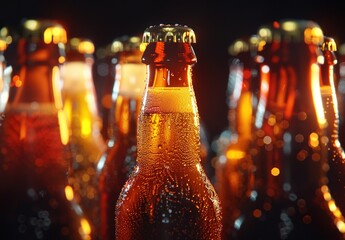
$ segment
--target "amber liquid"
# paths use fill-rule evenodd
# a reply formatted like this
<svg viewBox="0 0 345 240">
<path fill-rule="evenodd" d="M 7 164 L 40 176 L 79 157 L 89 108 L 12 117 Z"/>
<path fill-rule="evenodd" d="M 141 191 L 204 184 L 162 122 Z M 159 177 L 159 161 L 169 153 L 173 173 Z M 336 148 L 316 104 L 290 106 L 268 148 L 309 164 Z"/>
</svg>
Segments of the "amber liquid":
<svg viewBox="0 0 345 240">
<path fill-rule="evenodd" d="M 201 166 L 199 154 L 199 122 L 194 113 L 189 112 L 183 113 L 172 112 L 159 114 L 153 113 L 145 113 L 139 117 L 138 146 L 138 164 L 122 191 L 116 206 L 116 233 L 117 239 L 205 239 L 220 239 L 221 222 L 219 201 L 214 189 Z"/>
<path fill-rule="evenodd" d="M 66 198 L 65 188 L 68 184 L 67 177 L 70 155 L 66 146 L 61 143 L 57 113 L 52 110 L 47 112 L 42 111 L 22 112 L 21 110 L 30 108 L 29 104 L 22 106 L 20 110 L 7 111 L 4 118 L 0 125 L 0 190 L 1 194 L 0 203 L 1 221 L 0 219 L 1 238 L 6 240 L 37 239 L 61 240 L 89 239 L 87 235 L 83 233 L 81 226 L 86 220 L 81 217 L 82 212 Z M 55 109 L 52 104 L 51 109 Z"/>
<path fill-rule="evenodd" d="M 338 130 L 339 128 L 339 120 L 338 115 L 335 111 L 336 107 L 334 105 L 333 99 L 334 97 L 330 86 L 325 86 L 321 88 L 322 100 L 324 108 L 325 116 L 328 122 L 327 130 L 328 142 L 328 161 L 329 169 L 327 173 L 328 183 L 329 188 L 333 198 L 334 198 L 335 202 L 341 211 L 343 216 L 345 212 L 345 191 L 344 187 L 345 181 L 345 154 L 339 140 Z"/>
<path fill-rule="evenodd" d="M 110 139 L 108 143 L 108 149 L 102 156 L 97 167 L 97 173 L 99 177 L 100 206 L 101 226 L 100 224 L 101 235 L 101 239 L 115 239 L 115 208 L 116 202 L 124 185 L 129 177 L 136 163 L 137 149 L 136 144 L 137 116 L 140 100 L 123 97 L 118 97 L 118 104 L 114 115 L 118 116 L 115 121 L 116 123 L 115 137 Z"/>
<path fill-rule="evenodd" d="M 98 160 L 105 148 L 105 146 L 97 124 L 97 118 L 91 113 L 89 105 L 85 100 L 87 96 L 86 92 L 79 95 L 69 95 L 66 93 L 64 100 L 65 106 L 70 106 L 70 108 L 65 108 L 66 113 L 70 118 L 70 133 L 71 131 L 70 141 L 73 157 L 71 161 L 72 170 L 69 176 L 72 185 L 76 192 L 76 198 L 93 224 L 93 229 L 99 225 L 99 210 L 98 212 L 99 199 L 98 180 L 96 176 L 96 165 Z"/>
<path fill-rule="evenodd" d="M 334 215 L 331 211 L 325 196 L 330 193 L 324 190 L 322 172 L 325 168 L 324 162 L 325 158 L 321 144 L 313 148 L 308 138 L 314 133 L 306 125 L 312 123 L 306 123 L 304 118 L 294 118 L 287 124 L 286 120 L 279 120 L 277 113 L 275 125 L 264 124 L 265 131 L 257 131 L 256 152 L 253 156 L 258 176 L 256 180 L 255 187 L 241 210 L 243 214 L 236 219 L 232 239 L 244 240 L 251 239 L 265 239 L 269 240 L 282 239 L 312 239 L 316 240 L 337 239 L 345 239 L 336 227 Z M 312 119 L 312 114 L 303 112 L 308 120 Z M 275 141 L 264 143 L 268 136 Z M 280 169 L 279 173 L 272 170 L 276 168 Z M 316 141 L 322 141 L 319 134 Z M 282 144 L 284 136 L 286 143 Z M 284 135 L 277 133 L 285 133 Z"/>
</svg>

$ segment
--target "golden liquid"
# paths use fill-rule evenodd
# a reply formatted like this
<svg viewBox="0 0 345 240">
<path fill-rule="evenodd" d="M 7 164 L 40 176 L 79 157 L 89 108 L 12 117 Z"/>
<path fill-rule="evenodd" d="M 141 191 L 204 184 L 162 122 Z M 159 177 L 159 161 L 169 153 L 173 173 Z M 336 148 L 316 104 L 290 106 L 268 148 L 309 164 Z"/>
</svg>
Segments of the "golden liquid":
<svg viewBox="0 0 345 240">
<path fill-rule="evenodd" d="M 98 180 L 96 177 L 96 165 L 99 158 L 105 149 L 105 144 L 100 133 L 101 120 L 98 114 L 98 110 L 96 104 L 95 92 L 91 74 L 90 66 L 82 62 L 67 62 L 63 69 L 64 76 L 63 81 L 63 87 L 62 94 L 65 112 L 69 121 L 70 141 L 72 148 L 73 157 L 72 162 L 72 170 L 70 176 L 70 181 L 76 193 L 76 198 L 90 220 L 92 224 L 92 228 L 94 232 L 98 232 L 96 227 L 100 224 L 99 215 L 99 201 Z"/>
<path fill-rule="evenodd" d="M 201 166 L 199 152 L 200 139 L 199 132 L 199 126 L 194 113 L 190 112 L 172 112 L 170 113 L 146 113 L 139 116 L 138 145 L 138 165 L 123 188 L 116 207 L 116 235 L 120 239 L 220 239 L 221 225 L 221 217 L 219 200 L 214 189 Z M 171 107 L 164 104 L 158 107 L 164 111 Z M 145 108 L 151 110 L 153 108 Z"/>
<path fill-rule="evenodd" d="M 339 141 L 338 132 L 339 126 L 339 122 L 338 115 L 336 112 L 337 107 L 335 106 L 333 101 L 334 97 L 330 86 L 323 86 L 321 89 L 322 97 L 322 101 L 326 118 L 328 122 L 327 131 L 328 161 L 329 169 L 327 173 L 328 182 L 328 186 L 335 202 L 340 209 L 343 216 L 345 212 L 345 204 L 344 200 L 345 194 L 344 186 L 345 180 L 345 154 L 343 149 Z M 341 231 L 345 231 L 344 227 Z M 342 219 L 343 224 L 345 219 Z"/>
</svg>

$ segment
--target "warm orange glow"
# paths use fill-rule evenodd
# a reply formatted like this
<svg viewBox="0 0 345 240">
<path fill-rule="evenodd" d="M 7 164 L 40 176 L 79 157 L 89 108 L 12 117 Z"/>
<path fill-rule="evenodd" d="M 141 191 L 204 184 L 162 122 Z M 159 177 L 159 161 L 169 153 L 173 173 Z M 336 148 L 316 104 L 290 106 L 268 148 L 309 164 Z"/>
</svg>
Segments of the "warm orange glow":
<svg viewBox="0 0 345 240">
<path fill-rule="evenodd" d="M 335 200 L 331 200 L 328 202 L 328 206 L 329 208 L 332 212 L 336 211 L 337 207 L 334 201 Z"/>
<path fill-rule="evenodd" d="M 90 54 L 94 53 L 95 49 L 94 45 L 91 41 L 85 40 L 83 41 L 81 41 L 78 46 L 78 51 L 82 53 L 85 53 Z"/>
<path fill-rule="evenodd" d="M 20 78 L 19 75 L 15 75 L 12 77 L 12 81 L 14 85 L 14 86 L 19 88 L 20 87 L 24 84 L 23 83 Z"/>
<path fill-rule="evenodd" d="M 250 139 L 252 131 L 251 132 L 252 122 L 252 95 L 249 91 L 247 92 L 243 92 L 239 100 L 238 105 L 238 118 L 240 122 L 238 124 L 238 132 L 241 136 L 242 137 L 246 139 Z"/>
<path fill-rule="evenodd" d="M 270 68 L 266 65 L 265 65 L 261 67 L 261 71 L 260 78 L 261 76 L 260 94 L 259 103 L 258 101 L 257 110 L 255 124 L 256 127 L 259 128 L 261 127 L 266 106 L 268 95 L 269 88 L 270 72 Z"/>
<path fill-rule="evenodd" d="M 345 233 L 345 225 L 344 221 L 340 220 L 336 222 L 337 227 L 338 229 L 341 233 Z"/>
<path fill-rule="evenodd" d="M 67 200 L 72 201 L 74 198 L 74 192 L 71 186 L 67 185 L 65 188 L 65 192 L 66 198 Z"/>
<path fill-rule="evenodd" d="M 58 59 L 58 62 L 61 64 L 63 64 L 65 61 L 66 60 L 64 56 L 60 56 Z"/>
<path fill-rule="evenodd" d="M 88 136 L 90 135 L 92 131 L 91 120 L 89 116 L 82 116 L 81 119 L 81 135 L 84 136 Z"/>
<path fill-rule="evenodd" d="M 293 21 L 286 21 L 282 23 L 282 29 L 285 31 L 292 32 L 290 31 L 295 31 L 297 28 L 297 22 Z"/>
<path fill-rule="evenodd" d="M 274 166 L 271 170 L 271 174 L 274 176 L 278 176 L 280 173 L 280 172 L 279 168 L 275 167 Z"/>
<path fill-rule="evenodd" d="M 245 157 L 245 152 L 240 150 L 228 150 L 226 153 L 227 160 L 228 159 L 241 159 Z"/>
<path fill-rule="evenodd" d="M 60 74 L 60 70 L 58 66 L 54 66 L 52 70 L 52 82 L 53 92 L 55 103 L 55 107 L 58 109 L 62 109 L 63 104 L 62 101 L 60 84 L 61 84 Z"/>
<path fill-rule="evenodd" d="M 24 26 L 25 28 L 30 30 L 33 31 L 38 30 L 40 26 L 39 21 L 31 19 L 30 20 L 26 20 L 24 24 Z"/>
<path fill-rule="evenodd" d="M 316 133 L 311 133 L 309 137 L 309 145 L 314 148 L 318 146 L 319 146 L 318 134 Z"/>
<path fill-rule="evenodd" d="M 323 43 L 323 33 L 321 29 L 322 28 L 316 27 L 312 27 L 314 28 L 306 28 L 304 32 L 304 39 L 305 43 L 309 45 L 309 44 L 313 44 L 318 45 L 322 43 Z"/>
<path fill-rule="evenodd" d="M 58 118 L 59 122 L 60 134 L 61 141 L 65 146 L 69 141 L 69 133 L 68 124 L 65 112 L 62 110 L 58 110 Z"/>
<path fill-rule="evenodd" d="M 90 235 L 91 231 L 91 227 L 87 219 L 83 218 L 82 217 L 80 224 L 81 222 L 81 230 L 84 236 L 85 235 Z"/>
<path fill-rule="evenodd" d="M 61 27 L 55 26 L 57 27 L 51 27 L 47 28 L 44 32 L 43 38 L 45 43 L 48 44 L 52 43 L 57 44 L 61 42 L 62 43 L 66 43 L 67 41 L 67 34 L 65 30 Z"/>
<path fill-rule="evenodd" d="M 1 39 L 0 40 L 0 51 L 5 51 L 7 47 L 7 45 L 6 41 L 5 41 Z"/>
<path fill-rule="evenodd" d="M 314 104 L 314 109 L 315 109 L 318 122 L 320 128 L 325 128 L 327 124 L 327 121 L 325 117 L 324 110 L 322 102 L 320 84 L 320 70 L 319 65 L 315 63 L 311 65 L 311 83 L 312 93 Z"/>
</svg>

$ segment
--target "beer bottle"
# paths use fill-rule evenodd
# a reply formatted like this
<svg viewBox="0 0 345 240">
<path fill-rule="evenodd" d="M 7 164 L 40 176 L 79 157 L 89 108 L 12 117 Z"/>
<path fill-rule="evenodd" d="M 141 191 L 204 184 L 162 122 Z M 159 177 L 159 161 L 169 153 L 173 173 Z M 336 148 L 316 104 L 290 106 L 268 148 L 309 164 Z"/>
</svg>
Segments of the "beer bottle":
<svg viewBox="0 0 345 240">
<path fill-rule="evenodd" d="M 147 28 L 143 35 L 143 42 L 147 44 L 141 60 L 147 65 L 146 85 L 139 115 L 137 135 L 137 163 L 135 168 L 122 190 L 116 205 L 116 239 L 220 239 L 221 229 L 221 211 L 218 196 L 203 169 L 200 162 L 200 125 L 197 104 L 192 84 L 192 67 L 197 61 L 192 45 L 195 41 L 195 35 L 193 30 L 187 26 L 179 25 L 162 24 Z"/>
<path fill-rule="evenodd" d="M 62 94 L 63 106 L 69 123 L 70 141 L 73 155 L 72 166 L 72 170 L 69 177 L 72 185 L 76 193 L 76 198 L 90 220 L 92 231 L 95 236 L 98 236 L 97 226 L 99 225 L 99 215 L 97 210 L 99 205 L 98 181 L 96 178 L 96 165 L 100 156 L 105 150 L 105 143 L 100 133 L 101 125 L 101 119 L 99 115 L 92 72 L 92 68 L 94 61 L 93 55 L 94 51 L 94 45 L 90 39 L 73 37 L 69 39 L 66 45 L 66 61 L 62 67 L 62 77 L 63 81 Z"/>
<path fill-rule="evenodd" d="M 324 37 L 324 41 L 321 47 L 324 57 L 324 64 L 322 65 L 321 90 L 322 101 L 326 119 L 327 120 L 326 137 L 324 143 L 326 144 L 328 152 L 328 162 L 327 183 L 324 187 L 325 191 L 330 191 L 332 198 L 326 198 L 330 203 L 329 205 L 333 207 L 331 210 L 336 214 L 338 223 L 337 226 L 341 226 L 344 222 L 345 203 L 343 200 L 345 196 L 345 191 L 344 187 L 345 185 L 345 153 L 339 141 L 339 122 L 338 105 L 336 93 L 336 88 L 334 78 L 335 70 L 334 72 L 334 67 L 337 62 L 337 58 L 335 54 L 337 46 L 333 38 L 328 37 Z M 345 227 L 339 230 L 345 231 Z"/>
<path fill-rule="evenodd" d="M 112 101 L 112 93 L 115 77 L 115 66 L 117 63 L 117 54 L 119 49 L 117 44 L 115 40 L 109 44 L 104 45 L 98 47 L 95 55 L 96 56 L 95 60 L 94 69 L 95 82 L 96 90 L 98 90 L 98 95 L 100 111 L 102 118 L 102 124 L 101 133 L 106 143 L 109 139 L 111 134 L 108 132 L 111 128 L 109 122 L 111 117 L 110 112 L 113 104 Z"/>
<path fill-rule="evenodd" d="M 228 115 L 229 127 L 231 134 L 230 142 L 227 147 L 217 158 L 216 171 L 216 189 L 222 204 L 223 216 L 223 237 L 230 236 L 233 227 L 234 221 L 238 216 L 243 200 L 250 191 L 253 183 L 252 165 L 250 156 L 248 152 L 252 136 L 253 118 L 253 94 L 250 88 L 251 82 L 254 78 L 257 72 L 254 68 L 255 54 L 258 41 L 257 35 L 254 35 L 249 37 L 245 37 L 235 40 L 229 49 L 230 53 L 232 57 L 229 68 L 229 75 L 227 91 Z"/>
<path fill-rule="evenodd" d="M 322 105 L 320 87 L 320 60 L 323 56 L 319 48 L 323 41 L 323 32 L 317 23 L 307 20 L 284 19 L 259 29 L 258 35 L 265 35 L 266 39 L 262 50 L 264 60 L 261 66 L 261 71 L 269 73 L 260 77 L 261 86 L 260 94 L 265 104 L 258 106 L 255 120 L 257 129 L 251 151 L 255 169 L 254 187 L 234 224 L 233 239 L 344 239 L 344 235 L 336 226 L 335 217 L 326 198 L 330 194 L 324 186 L 326 178 L 327 150 L 323 144 L 326 121 Z"/>
<path fill-rule="evenodd" d="M 110 130 L 108 131 L 111 135 L 107 143 L 107 149 L 102 155 L 97 166 L 97 175 L 99 179 L 100 203 L 100 221 L 101 239 L 106 240 L 111 239 L 115 239 L 115 205 L 122 188 L 132 171 L 135 164 L 137 154 L 136 149 L 136 135 L 137 131 L 138 115 L 145 85 L 146 65 L 141 62 L 143 50 L 140 36 L 126 36 L 115 39 L 113 42 L 113 52 L 116 52 L 115 76 L 115 80 L 113 88 L 113 105 L 110 110 Z"/>
<path fill-rule="evenodd" d="M 342 43 L 337 45 L 337 51 L 335 52 L 337 59 L 337 65 L 335 65 L 335 69 L 336 71 L 334 75 L 335 79 L 336 91 L 338 104 L 339 124 L 339 140 L 342 146 L 344 146 L 345 144 L 345 43 Z"/>
<path fill-rule="evenodd" d="M 71 157 L 67 124 L 62 105 L 60 85 L 60 67 L 64 60 L 64 44 L 66 40 L 66 31 L 60 24 L 52 20 L 42 19 L 38 20 L 28 19 L 23 22 L 23 31 L 18 43 L 18 54 L 21 67 L 18 76 L 22 84 L 17 90 L 13 100 L 7 104 L 0 125 L 0 186 L 1 238 L 11 240 L 25 239 L 29 240 L 38 239 L 61 240 L 90 239 L 90 226 L 80 207 L 74 198 L 74 189 L 69 185 L 67 175 L 70 167 Z"/>
<path fill-rule="evenodd" d="M 8 100 L 10 81 L 10 79 L 6 78 L 6 73 L 5 73 L 7 66 L 6 59 L 4 54 L 9 45 L 12 41 L 9 31 L 7 27 L 2 27 L 0 30 L 0 114 L 3 112 Z M 1 119 L 1 114 L 0 117 Z"/>
</svg>

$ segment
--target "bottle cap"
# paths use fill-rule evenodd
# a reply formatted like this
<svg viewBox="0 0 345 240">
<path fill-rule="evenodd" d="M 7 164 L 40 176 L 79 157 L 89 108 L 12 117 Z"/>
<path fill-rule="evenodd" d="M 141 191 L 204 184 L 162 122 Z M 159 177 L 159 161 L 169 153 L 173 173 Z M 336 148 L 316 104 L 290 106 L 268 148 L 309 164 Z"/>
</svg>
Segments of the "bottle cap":
<svg viewBox="0 0 345 240">
<path fill-rule="evenodd" d="M 322 44 L 321 48 L 324 52 L 326 50 L 334 52 L 337 51 L 337 47 L 334 39 L 333 38 L 324 36 L 324 42 Z"/>
<path fill-rule="evenodd" d="M 194 32 L 191 28 L 177 24 L 173 25 L 169 24 L 159 24 L 161 25 L 151 26 L 149 27 L 144 31 L 142 43 L 161 42 L 166 42 L 187 43 L 196 43 L 196 37 Z"/>
<path fill-rule="evenodd" d="M 110 49 L 112 53 L 116 53 L 126 51 L 136 51 L 138 50 L 143 51 L 141 45 L 142 45 L 141 38 L 138 34 L 138 36 L 131 36 L 125 35 L 114 39 L 114 40 L 111 44 L 111 45 Z"/>
<path fill-rule="evenodd" d="M 229 47 L 228 50 L 229 54 L 233 56 L 236 56 L 242 53 L 251 52 L 249 53 L 255 52 L 257 51 L 258 41 L 258 36 L 256 35 L 250 35 L 252 36 L 248 36 L 236 39 Z"/>
<path fill-rule="evenodd" d="M 22 37 L 19 41 L 18 45 L 18 49 L 20 56 L 20 62 L 23 63 L 39 62 L 54 65 L 65 61 L 65 45 L 67 41 L 67 36 L 65 28 L 61 24 L 54 20 L 46 19 L 41 19 L 37 20 L 33 19 L 23 20 L 22 27 Z M 46 51 L 46 54 L 39 54 L 40 50 Z"/>
<path fill-rule="evenodd" d="M 84 61 L 87 59 L 93 60 L 93 55 L 95 51 L 95 47 L 93 43 L 90 39 L 73 37 L 69 40 L 66 45 L 66 60 L 69 61 Z"/>
<path fill-rule="evenodd" d="M 63 43 L 67 43 L 67 36 L 66 31 L 62 25 L 56 21 L 55 20 L 45 19 L 37 19 L 39 20 L 31 19 L 26 19 L 28 20 L 24 20 L 22 25 L 23 29 L 22 33 L 24 38 L 31 41 L 32 42 L 37 42 L 43 40 L 45 44 L 49 44 L 51 43 L 56 44 Z"/>
<path fill-rule="evenodd" d="M 9 29 L 6 27 L 2 27 L 0 30 L 0 53 L 5 51 L 7 49 L 8 45 L 12 43 L 12 37 L 9 32 Z"/>
</svg>

